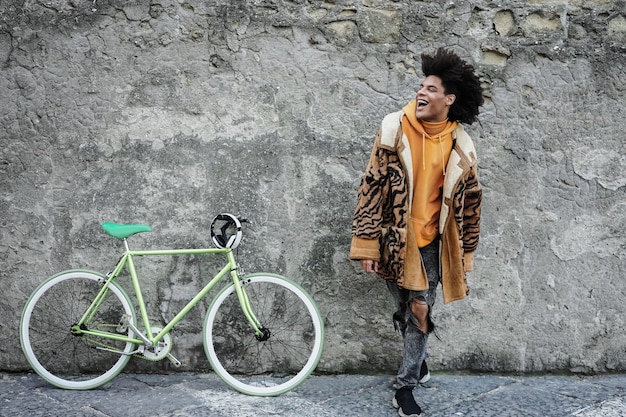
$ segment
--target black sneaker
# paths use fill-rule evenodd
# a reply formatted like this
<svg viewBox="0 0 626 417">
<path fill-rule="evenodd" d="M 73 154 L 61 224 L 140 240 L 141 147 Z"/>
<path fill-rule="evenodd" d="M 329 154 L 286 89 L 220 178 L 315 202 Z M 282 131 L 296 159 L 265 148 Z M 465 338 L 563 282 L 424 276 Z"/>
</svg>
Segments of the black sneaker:
<svg viewBox="0 0 626 417">
<path fill-rule="evenodd" d="M 427 366 L 427 364 L 425 360 L 422 363 L 419 376 L 418 382 L 421 384 L 427 383 L 431 378 L 431 375 Z"/>
<path fill-rule="evenodd" d="M 422 410 L 415 400 L 412 393 L 412 388 L 408 387 L 404 387 L 397 390 L 392 402 L 393 406 L 398 409 L 398 414 L 403 417 L 410 417 L 419 416 L 422 414 Z"/>
</svg>

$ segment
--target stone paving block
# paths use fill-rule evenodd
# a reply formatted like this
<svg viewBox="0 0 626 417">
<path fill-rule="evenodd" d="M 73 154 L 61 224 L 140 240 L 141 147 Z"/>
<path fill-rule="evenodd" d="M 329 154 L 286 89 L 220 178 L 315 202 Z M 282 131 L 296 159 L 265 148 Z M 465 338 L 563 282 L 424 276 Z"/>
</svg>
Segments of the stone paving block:
<svg viewBox="0 0 626 417">
<path fill-rule="evenodd" d="M 391 406 L 393 377 L 389 375 L 367 376 L 357 375 L 315 376 L 308 379 L 297 389 L 277 397 L 256 397 L 244 395 L 233 390 L 212 373 L 175 373 L 171 374 L 122 374 L 101 388 L 87 391 L 72 391 L 59 389 L 50 385 L 34 374 L 0 374 L 0 416 L 23 417 L 39 416 L 70 417 L 127 417 L 131 416 L 172 417 L 242 417 L 273 416 L 323 417 L 347 416 L 372 417 L 398 416 L 397 411 Z M 430 383 L 415 390 L 416 398 L 428 417 L 608 417 L 626 416 L 626 375 L 588 377 L 568 376 L 512 376 L 434 373 Z"/>
<path fill-rule="evenodd" d="M 626 416 L 626 397 L 622 398 L 603 401 L 597 405 L 586 407 L 572 414 L 572 416 L 579 417 L 622 417 Z"/>
</svg>

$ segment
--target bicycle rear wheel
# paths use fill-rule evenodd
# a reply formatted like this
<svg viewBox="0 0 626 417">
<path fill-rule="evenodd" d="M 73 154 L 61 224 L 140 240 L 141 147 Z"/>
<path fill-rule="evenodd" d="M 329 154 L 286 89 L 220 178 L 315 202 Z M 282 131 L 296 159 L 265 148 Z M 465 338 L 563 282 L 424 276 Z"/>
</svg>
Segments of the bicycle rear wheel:
<svg viewBox="0 0 626 417">
<path fill-rule="evenodd" d="M 318 364 L 322 352 L 324 333 L 323 321 L 313 300 L 299 285 L 283 277 L 269 274 L 252 274 L 243 278 L 241 282 L 248 296 L 252 310 L 263 326 L 269 331 L 267 340 L 259 341 L 243 313 L 233 283 L 220 292 L 210 306 L 205 320 L 203 336 L 206 354 L 215 372 L 230 386 L 243 393 L 251 395 L 268 396 L 279 395 L 296 387 L 308 377 Z"/>
<path fill-rule="evenodd" d="M 34 371 L 51 384 L 62 388 L 81 390 L 95 388 L 109 381 L 117 375 L 128 362 L 134 345 L 130 343 L 87 335 L 75 335 L 70 332 L 71 327 L 79 321 L 102 287 L 104 277 L 95 273 L 77 270 L 63 272 L 48 279 L 35 290 L 25 305 L 20 322 L 20 339 L 23 352 Z M 122 316 L 127 315 L 135 323 L 135 314 L 128 297 L 122 288 L 115 283 L 111 283 L 106 297 L 91 321 L 87 325 L 88 329 L 106 331 L 133 337 L 131 329 L 120 327 Z"/>
</svg>

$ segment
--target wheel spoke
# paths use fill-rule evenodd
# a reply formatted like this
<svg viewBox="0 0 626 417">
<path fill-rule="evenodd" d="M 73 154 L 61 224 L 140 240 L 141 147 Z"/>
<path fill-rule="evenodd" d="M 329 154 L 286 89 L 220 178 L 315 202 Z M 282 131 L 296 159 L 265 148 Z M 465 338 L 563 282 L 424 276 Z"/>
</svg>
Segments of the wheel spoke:
<svg viewBox="0 0 626 417">
<path fill-rule="evenodd" d="M 133 344 L 92 336 L 71 334 L 71 327 L 78 322 L 101 288 L 100 281 L 101 277 L 95 274 L 81 271 L 70 271 L 53 277 L 41 285 L 33 294 L 24 308 L 20 325 L 20 336 L 24 352 L 30 364 L 37 373 L 49 382 L 59 387 L 71 389 L 89 389 L 104 384 L 120 372 L 129 360 L 129 356 L 117 354 L 95 348 L 99 346 L 107 346 L 127 353 L 132 350 Z M 120 317 L 124 314 L 135 314 L 128 299 L 121 288 L 112 284 L 106 298 L 89 324 L 89 328 L 114 332 Z"/>
<path fill-rule="evenodd" d="M 270 275 L 252 275 L 243 281 L 253 312 L 270 334 L 268 339 L 260 342 L 255 336 L 241 309 L 236 294 L 231 287 L 219 295 L 211 306 L 205 324 L 205 350 L 214 370 L 230 385 L 242 392 L 254 395 L 276 395 L 294 388 L 302 382 L 313 370 L 319 360 L 323 342 L 323 325 L 316 307 L 310 297 L 298 286 L 282 277 Z"/>
</svg>

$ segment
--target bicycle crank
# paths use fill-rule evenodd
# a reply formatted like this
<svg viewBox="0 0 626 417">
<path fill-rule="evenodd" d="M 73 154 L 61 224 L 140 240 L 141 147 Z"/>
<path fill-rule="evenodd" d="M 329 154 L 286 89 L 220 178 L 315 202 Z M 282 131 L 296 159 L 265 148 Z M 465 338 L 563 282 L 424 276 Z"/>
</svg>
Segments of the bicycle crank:
<svg viewBox="0 0 626 417">
<path fill-rule="evenodd" d="M 141 354 L 142 354 L 144 358 L 153 361 L 159 361 L 167 357 L 176 367 L 180 366 L 182 364 L 170 353 L 173 346 L 171 337 L 169 333 L 165 334 L 161 340 L 155 343 L 151 346 L 146 346 Z M 153 335 L 157 335 L 162 329 L 158 327 L 152 327 L 152 331 Z"/>
</svg>

